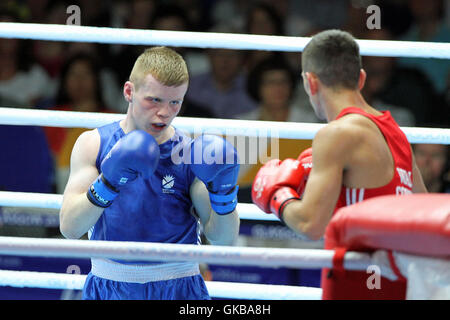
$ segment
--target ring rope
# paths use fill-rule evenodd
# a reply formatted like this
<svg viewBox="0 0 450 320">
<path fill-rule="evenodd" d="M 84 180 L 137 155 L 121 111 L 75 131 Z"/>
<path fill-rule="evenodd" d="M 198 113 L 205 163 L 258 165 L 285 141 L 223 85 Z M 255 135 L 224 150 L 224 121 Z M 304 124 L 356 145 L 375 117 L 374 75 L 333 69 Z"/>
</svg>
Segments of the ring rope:
<svg viewBox="0 0 450 320">
<path fill-rule="evenodd" d="M 20 23 L 2 22 L 0 26 L 0 38 L 14 38 L 40 40 L 77 42 L 91 42 L 115 44 L 144 45 L 159 45 L 201 48 L 220 48 L 246 50 L 261 50 L 276 51 L 301 52 L 311 38 L 307 37 L 273 36 L 246 34 L 203 32 L 148 30 L 68 25 Z M 403 41 L 369 40 L 357 40 L 360 46 L 361 55 L 400 57 L 416 57 L 450 59 L 450 43 Z"/>
<path fill-rule="evenodd" d="M 102 258 L 123 260 L 148 261 L 170 261 L 177 262 L 184 261 L 223 265 L 241 265 L 267 267 L 281 267 L 314 269 L 331 268 L 334 251 L 328 250 L 279 248 L 247 247 L 220 246 L 141 242 L 57 239 L 12 237 L 0 237 L 0 254 L 9 255 L 35 256 L 71 258 Z M 348 270 L 365 270 L 372 262 L 371 254 L 356 252 L 346 252 L 343 266 Z"/>
<path fill-rule="evenodd" d="M 298 123 L 283 123 L 271 121 L 254 121 L 227 119 L 206 118 L 177 117 L 172 121 L 173 125 L 182 130 L 192 133 L 203 133 L 237 135 L 241 135 L 249 137 L 272 136 L 277 135 L 281 138 L 296 139 L 312 139 L 316 132 L 325 124 L 305 123 L 301 123 L 301 131 Z M 12 108 L 0 108 L 0 124 L 9 125 L 29 125 L 80 128 L 88 128 L 92 129 L 116 121 L 124 119 L 125 114 L 118 114 L 87 112 L 48 110 Z"/>
<path fill-rule="evenodd" d="M 190 133 L 197 134 L 205 133 L 214 134 L 224 134 L 230 136 L 264 137 L 273 137 L 285 139 L 313 139 L 318 130 L 326 124 L 287 122 L 244 120 L 205 118 L 178 117 L 173 120 L 173 125 L 180 129 Z M 0 108 L 0 124 L 7 125 L 29 125 L 80 128 L 95 128 L 105 124 L 120 120 L 124 118 L 124 114 L 95 113 L 89 112 L 65 111 L 31 109 L 9 108 Z M 421 143 L 450 144 L 450 129 L 442 128 L 408 127 L 400 127 L 408 139 L 410 143 Z"/>
<path fill-rule="evenodd" d="M 205 281 L 210 296 L 217 298 L 249 299 L 270 300 L 321 300 L 322 289 L 318 288 L 298 286 L 257 284 L 239 283 L 234 283 L 215 281 Z M 49 289 L 78 290 L 82 290 L 86 279 L 86 275 L 42 272 L 20 271 L 0 270 L 0 286 L 9 286 L 22 288 L 27 287 Z"/>
<path fill-rule="evenodd" d="M 26 192 L 22 192 L 0 191 L 0 206 L 11 207 L 42 208 L 40 209 L 60 209 L 62 204 L 62 195 L 58 194 L 36 193 Z M 238 203 L 237 210 L 241 219 L 250 220 L 280 221 L 272 214 L 266 214 L 255 205 L 248 203 Z"/>
</svg>

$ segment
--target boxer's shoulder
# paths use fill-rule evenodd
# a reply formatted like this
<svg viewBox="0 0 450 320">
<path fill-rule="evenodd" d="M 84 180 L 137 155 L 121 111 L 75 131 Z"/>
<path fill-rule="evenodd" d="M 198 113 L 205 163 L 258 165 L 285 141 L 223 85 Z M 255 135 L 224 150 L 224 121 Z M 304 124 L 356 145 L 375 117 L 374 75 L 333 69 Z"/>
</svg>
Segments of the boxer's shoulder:
<svg viewBox="0 0 450 320">
<path fill-rule="evenodd" d="M 100 145 L 100 137 L 99 133 L 97 129 L 93 129 L 84 132 L 78 137 L 74 145 L 72 152 L 72 159 L 77 159 L 84 161 L 82 162 L 95 163 L 96 158 L 99 151 Z"/>
<path fill-rule="evenodd" d="M 333 121 L 319 129 L 315 136 L 313 140 L 313 149 L 315 150 L 314 146 L 320 145 L 341 146 L 347 146 L 351 147 L 360 142 L 364 129 L 359 123 L 355 123 L 355 121 L 341 118 L 341 119 Z"/>
</svg>

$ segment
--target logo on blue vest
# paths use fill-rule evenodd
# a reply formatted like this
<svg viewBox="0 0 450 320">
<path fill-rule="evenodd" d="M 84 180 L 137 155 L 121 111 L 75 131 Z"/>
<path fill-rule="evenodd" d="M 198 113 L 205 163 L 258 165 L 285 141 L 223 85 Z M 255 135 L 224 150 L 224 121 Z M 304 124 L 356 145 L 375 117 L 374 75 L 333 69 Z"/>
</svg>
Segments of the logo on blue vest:
<svg viewBox="0 0 450 320">
<path fill-rule="evenodd" d="M 162 192 L 165 193 L 173 193 L 176 191 L 172 189 L 174 185 L 175 179 L 172 175 L 168 174 L 169 175 L 165 175 L 162 180 Z"/>
</svg>

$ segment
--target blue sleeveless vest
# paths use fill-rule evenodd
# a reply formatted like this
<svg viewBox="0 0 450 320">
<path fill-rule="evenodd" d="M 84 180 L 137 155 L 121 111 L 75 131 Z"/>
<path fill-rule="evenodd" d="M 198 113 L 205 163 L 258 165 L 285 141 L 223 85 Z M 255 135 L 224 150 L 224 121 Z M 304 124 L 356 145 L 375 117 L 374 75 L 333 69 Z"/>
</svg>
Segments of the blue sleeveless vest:
<svg viewBox="0 0 450 320">
<path fill-rule="evenodd" d="M 160 159 L 157 169 L 149 179 L 138 178 L 134 181 L 124 186 L 110 207 L 106 208 L 96 223 L 89 232 L 89 239 L 94 240 L 125 241 L 155 242 L 168 243 L 199 244 L 199 222 L 191 213 L 193 205 L 188 191 L 195 177 L 188 164 L 175 164 L 172 160 L 171 155 L 174 149 L 190 142 L 190 138 L 175 128 L 175 134 L 171 139 L 160 145 Z M 103 159 L 118 140 L 125 135 L 118 121 L 98 128 L 101 139 L 100 148 L 96 162 L 97 169 L 101 173 L 100 166 Z"/>
</svg>

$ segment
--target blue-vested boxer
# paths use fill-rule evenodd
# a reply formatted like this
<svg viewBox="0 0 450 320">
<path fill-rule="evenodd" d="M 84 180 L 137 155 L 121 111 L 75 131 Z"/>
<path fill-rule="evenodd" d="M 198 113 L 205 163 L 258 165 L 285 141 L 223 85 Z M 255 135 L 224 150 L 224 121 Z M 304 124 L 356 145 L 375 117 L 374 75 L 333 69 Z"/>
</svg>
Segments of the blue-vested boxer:
<svg viewBox="0 0 450 320">
<path fill-rule="evenodd" d="M 237 202 L 237 178 L 239 167 L 236 150 L 221 137 L 208 135 L 201 136 L 192 141 L 170 124 L 178 113 L 187 88 L 187 69 L 183 59 L 170 48 L 156 47 L 145 51 L 137 60 L 130 77 L 124 85 L 124 96 L 130 104 L 125 119 L 82 134 L 77 141 L 72 152 L 70 177 L 65 190 L 60 215 L 60 230 L 66 238 L 79 238 L 87 232 L 90 240 L 157 242 L 166 243 L 199 244 L 200 230 L 212 244 L 232 244 L 238 234 L 239 220 L 235 209 Z M 185 262 L 176 263 L 115 260 L 94 258 L 83 291 L 83 299 L 210 299 L 197 263 Z M 210 152 L 215 156 L 214 164 L 195 157 Z M 173 162 L 174 155 L 181 150 L 189 156 L 181 158 L 189 161 Z"/>
</svg>

